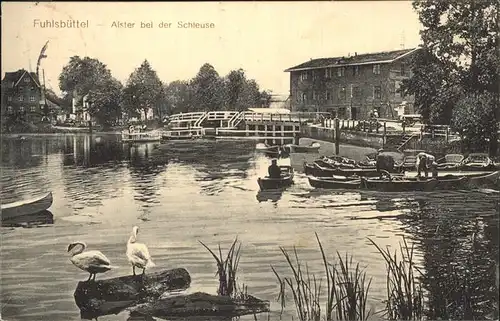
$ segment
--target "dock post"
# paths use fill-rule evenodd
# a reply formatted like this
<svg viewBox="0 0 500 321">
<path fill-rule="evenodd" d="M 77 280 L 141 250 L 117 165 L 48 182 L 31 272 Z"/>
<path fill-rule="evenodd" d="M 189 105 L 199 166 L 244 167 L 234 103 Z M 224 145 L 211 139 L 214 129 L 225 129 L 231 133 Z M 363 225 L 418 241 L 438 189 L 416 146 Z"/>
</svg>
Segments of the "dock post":
<svg viewBox="0 0 500 321">
<path fill-rule="evenodd" d="M 384 121 L 383 130 L 383 146 L 381 147 L 385 148 L 386 140 L 386 121 Z"/>
<path fill-rule="evenodd" d="M 340 135 L 340 122 L 338 118 L 335 118 L 335 151 L 336 155 L 339 155 Z"/>
<path fill-rule="evenodd" d="M 449 126 L 447 126 L 446 129 L 446 143 L 450 142 L 449 141 Z"/>
<path fill-rule="evenodd" d="M 403 136 L 405 133 L 405 122 L 403 119 L 402 126 Z"/>
</svg>

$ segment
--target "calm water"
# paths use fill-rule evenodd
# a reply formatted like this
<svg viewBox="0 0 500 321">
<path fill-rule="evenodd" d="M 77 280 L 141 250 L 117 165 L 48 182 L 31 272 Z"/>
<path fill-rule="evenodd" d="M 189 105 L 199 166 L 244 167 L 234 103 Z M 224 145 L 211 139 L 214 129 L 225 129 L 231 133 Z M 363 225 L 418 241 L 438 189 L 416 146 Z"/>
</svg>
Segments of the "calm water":
<svg viewBox="0 0 500 321">
<path fill-rule="evenodd" d="M 121 144 L 115 136 L 102 136 L 101 144 L 96 143 L 95 137 L 70 135 L 3 139 L 1 161 L 2 203 L 29 197 L 48 191 L 53 191 L 54 202 L 50 210 L 54 218 L 41 225 L 1 228 L 1 309 L 4 320 L 80 320 L 80 313 L 72 298 L 77 283 L 89 276 L 71 264 L 66 250 L 69 243 L 78 240 L 86 241 L 89 249 L 100 249 L 118 268 L 96 278 L 108 278 L 132 273 L 124 252 L 132 226 L 139 225 L 141 232 L 138 239 L 148 245 L 158 270 L 183 267 L 190 272 L 192 279 L 191 291 L 215 292 L 217 288 L 216 267 L 210 254 L 199 244 L 198 239 L 212 247 L 228 248 L 236 236 L 243 243 L 238 281 L 248 286 L 248 292 L 262 299 L 271 300 L 271 319 L 279 319 L 278 285 L 270 266 L 289 276 L 280 248 L 290 249 L 296 245 L 300 257 L 308 262 L 311 271 L 322 272 L 323 267 L 314 234 L 316 231 L 331 257 L 337 251 L 351 253 L 372 279 L 369 298 L 371 307 L 376 310 L 382 309 L 386 286 L 385 264 L 367 238 L 371 238 L 382 246 L 397 247 L 403 235 L 417 244 L 417 259 L 424 272 L 434 315 L 443 314 L 438 298 L 456 295 L 452 275 L 468 275 L 473 283 L 475 299 L 485 312 L 477 312 L 481 318 L 490 313 L 495 299 L 495 264 L 498 260 L 498 232 L 499 194 L 476 191 L 465 192 L 386 194 L 371 192 L 334 192 L 311 189 L 303 173 L 297 173 L 295 185 L 282 193 L 258 193 L 257 178 L 266 173 L 269 160 L 254 150 L 254 143 L 233 141 L 170 143 L 159 148 L 149 144 L 130 146 Z M 128 320 L 128 312 L 102 317 L 98 320 Z M 282 319 L 290 319 L 296 312 L 289 304 Z M 300 170 L 301 164 L 292 158 L 281 162 L 290 162 Z M 458 308 L 448 307 L 454 317 L 461 313 Z M 353 219 L 386 215 L 385 219 Z"/>
</svg>

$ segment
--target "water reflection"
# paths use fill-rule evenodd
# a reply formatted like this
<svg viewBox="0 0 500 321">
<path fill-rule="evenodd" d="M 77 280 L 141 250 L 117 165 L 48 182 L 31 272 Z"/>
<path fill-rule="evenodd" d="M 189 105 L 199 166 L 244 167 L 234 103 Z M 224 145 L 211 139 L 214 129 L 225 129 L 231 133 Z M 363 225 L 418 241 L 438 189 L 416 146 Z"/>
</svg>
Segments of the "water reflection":
<svg viewBox="0 0 500 321">
<path fill-rule="evenodd" d="M 16 217 L 6 220 L 2 220 L 1 225 L 4 227 L 39 227 L 45 225 L 54 223 L 54 216 L 50 211 L 46 210 L 35 214 L 20 216 L 22 217 Z"/>
<path fill-rule="evenodd" d="M 407 215 L 399 217 L 414 240 L 422 255 L 421 267 L 423 272 L 422 279 L 424 287 L 428 294 L 429 309 L 426 316 L 430 319 L 475 319 L 498 318 L 498 285 L 495 285 L 496 271 L 498 264 L 498 205 L 499 201 L 497 197 L 490 195 L 478 195 L 479 193 L 444 192 L 439 194 L 433 193 L 415 194 L 405 200 L 395 198 L 388 200 L 386 195 L 373 193 L 370 198 L 378 200 L 377 207 L 380 211 L 400 208 L 403 203 Z M 465 201 L 467 208 L 463 206 Z"/>
<path fill-rule="evenodd" d="M 277 190 L 272 190 L 260 191 L 257 193 L 256 198 L 259 202 L 263 202 L 270 201 L 274 203 L 277 203 L 282 197 L 284 190 L 282 189 L 275 189 Z"/>
</svg>

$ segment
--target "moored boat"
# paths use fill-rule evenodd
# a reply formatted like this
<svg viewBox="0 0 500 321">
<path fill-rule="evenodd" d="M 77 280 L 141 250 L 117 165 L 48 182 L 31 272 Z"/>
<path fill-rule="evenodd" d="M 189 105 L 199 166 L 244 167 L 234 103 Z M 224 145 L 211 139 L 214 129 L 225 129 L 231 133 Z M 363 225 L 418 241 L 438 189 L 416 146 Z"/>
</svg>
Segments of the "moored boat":
<svg viewBox="0 0 500 321">
<path fill-rule="evenodd" d="M 31 215 L 47 210 L 53 204 L 53 199 L 52 192 L 50 192 L 41 196 L 30 199 L 18 201 L 1 205 L 1 216 L 2 220 L 7 220 L 23 216 Z"/>
<path fill-rule="evenodd" d="M 394 176 L 389 178 L 386 177 L 382 178 L 371 178 L 361 177 L 361 188 L 364 189 L 374 190 L 384 192 L 392 192 L 415 191 L 431 191 L 435 189 L 439 182 L 438 180 L 433 178 L 424 180 L 406 179 L 403 177 L 398 177 Z"/>
<path fill-rule="evenodd" d="M 488 173 L 488 174 L 469 176 L 467 183 L 469 187 L 473 188 L 488 187 L 495 187 L 495 189 L 500 189 L 500 171 L 494 171 L 496 172 Z"/>
<path fill-rule="evenodd" d="M 285 166 L 281 165 L 283 166 L 279 166 L 281 171 L 281 178 L 271 178 L 267 176 L 258 178 L 258 183 L 261 190 L 274 189 L 282 188 L 287 187 L 293 184 L 293 180 L 294 176 L 293 168 L 290 166 Z"/>
<path fill-rule="evenodd" d="M 133 132 L 123 131 L 122 134 L 122 142 L 131 143 L 140 143 L 155 142 L 159 142 L 162 138 L 159 131 L 137 132 Z"/>
<path fill-rule="evenodd" d="M 313 175 L 319 177 L 343 176 L 354 176 L 352 175 L 367 177 L 373 177 L 380 176 L 376 169 L 368 168 L 369 169 L 359 168 L 330 168 L 324 167 L 315 162 L 313 164 L 314 168 L 314 172 L 315 171 Z"/>
<path fill-rule="evenodd" d="M 443 162 L 438 163 L 437 167 L 439 171 L 440 170 L 458 170 L 461 164 L 464 159 L 464 156 L 460 154 L 448 154 L 444 156 Z"/>
<path fill-rule="evenodd" d="M 345 177 L 347 178 L 325 177 L 313 177 L 309 176 L 308 179 L 311 186 L 315 188 L 334 189 L 359 189 L 361 181 L 359 178 L 351 178 Z"/>
<path fill-rule="evenodd" d="M 290 153 L 319 153 L 319 150 L 321 146 L 319 142 L 313 142 L 311 145 L 307 146 L 303 146 L 292 144 L 288 144 L 283 146 L 285 150 L 289 152 Z"/>
<path fill-rule="evenodd" d="M 462 161 L 460 165 L 460 169 L 466 171 L 472 171 L 483 170 L 481 171 L 490 170 L 495 170 L 496 167 L 492 160 L 489 158 L 488 154 L 482 153 L 470 153 L 467 158 Z"/>
</svg>

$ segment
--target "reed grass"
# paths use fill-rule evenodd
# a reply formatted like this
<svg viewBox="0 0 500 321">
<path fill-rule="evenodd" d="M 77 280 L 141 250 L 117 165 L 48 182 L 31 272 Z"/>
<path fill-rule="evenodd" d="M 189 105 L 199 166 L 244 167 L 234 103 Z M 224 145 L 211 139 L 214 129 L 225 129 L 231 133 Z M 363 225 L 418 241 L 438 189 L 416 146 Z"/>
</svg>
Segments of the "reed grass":
<svg viewBox="0 0 500 321">
<path fill-rule="evenodd" d="M 280 248 L 292 272 L 293 277 L 283 277 L 271 266 L 280 286 L 278 300 L 281 304 L 282 312 L 285 306 L 287 289 L 291 292 L 296 310 L 297 316 L 300 321 L 339 320 L 365 320 L 371 315 L 371 311 L 366 311 L 366 305 L 371 279 L 366 283 L 366 274 L 360 267 L 359 263 L 353 265 L 353 258 L 346 255 L 344 259 L 339 252 L 336 253 L 338 262 L 333 264 L 328 261 L 321 242 L 316 233 L 316 238 L 321 252 L 326 280 L 326 299 L 322 289 L 322 279 L 309 271 L 307 263 L 303 265 L 294 246 L 293 251 L 293 256 L 284 249 Z M 324 311 L 320 308 L 324 304 Z"/>
<path fill-rule="evenodd" d="M 207 246 L 203 242 L 199 241 L 211 254 L 215 260 L 217 265 L 217 274 L 219 278 L 219 286 L 217 292 L 218 295 L 224 296 L 228 296 L 242 299 L 246 297 L 246 286 L 238 286 L 236 280 L 239 262 L 241 257 L 241 243 L 235 238 L 225 258 L 223 256 L 220 244 L 218 246 L 218 255 Z"/>
<path fill-rule="evenodd" d="M 375 243 L 372 239 L 367 238 L 377 249 L 385 261 L 387 266 L 387 284 L 386 317 L 390 320 L 422 320 L 424 316 L 424 300 L 422 287 L 415 272 L 420 273 L 414 263 L 413 257 L 414 249 L 414 243 L 409 247 L 403 236 L 403 244 L 399 243 L 399 248 L 401 257 L 399 258 L 397 254 L 397 250 L 392 254 L 389 248 L 383 249 Z"/>
</svg>

